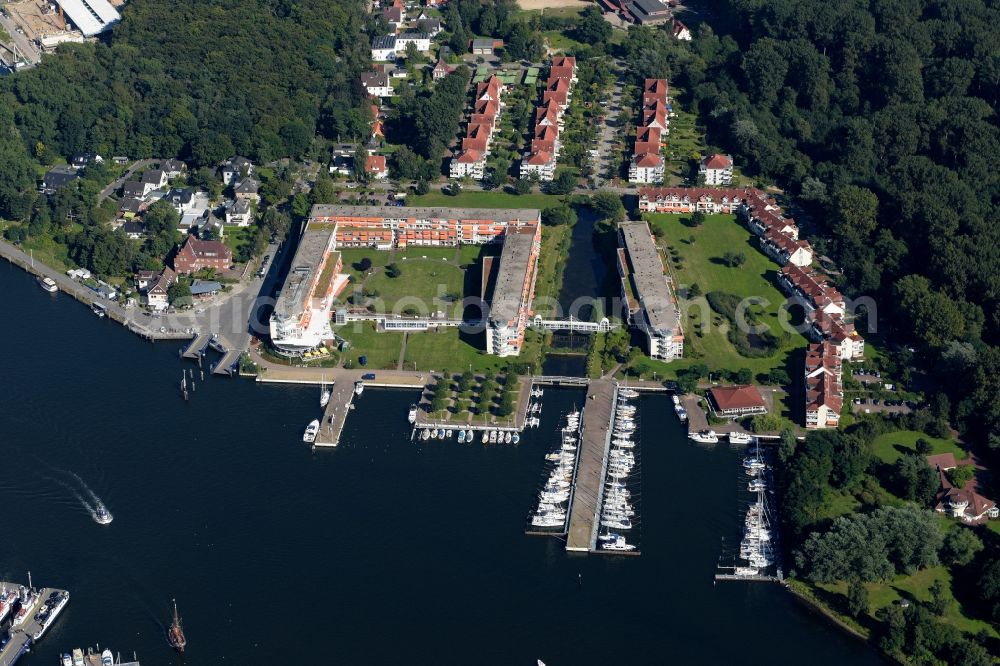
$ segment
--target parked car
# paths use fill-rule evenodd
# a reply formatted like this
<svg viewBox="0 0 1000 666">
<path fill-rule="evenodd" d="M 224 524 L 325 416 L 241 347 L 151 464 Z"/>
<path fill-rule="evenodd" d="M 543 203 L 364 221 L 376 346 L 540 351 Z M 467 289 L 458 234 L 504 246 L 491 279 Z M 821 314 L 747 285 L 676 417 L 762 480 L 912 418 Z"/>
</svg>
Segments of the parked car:
<svg viewBox="0 0 1000 666">
<path fill-rule="evenodd" d="M 376 376 L 375 373 L 366 373 L 362 375 L 362 380 L 374 380 Z"/>
</svg>

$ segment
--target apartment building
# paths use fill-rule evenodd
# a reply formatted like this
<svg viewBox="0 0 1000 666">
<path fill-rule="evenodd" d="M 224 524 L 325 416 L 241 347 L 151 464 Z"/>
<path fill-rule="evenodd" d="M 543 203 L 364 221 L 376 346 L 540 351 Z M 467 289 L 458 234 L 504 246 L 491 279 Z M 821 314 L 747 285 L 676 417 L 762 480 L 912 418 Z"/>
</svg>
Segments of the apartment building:
<svg viewBox="0 0 1000 666">
<path fill-rule="evenodd" d="M 569 104 L 573 84 L 577 81 L 577 66 L 575 57 L 561 56 L 554 58 L 550 67 L 547 82 L 539 104 L 535 111 L 533 140 L 523 156 L 518 173 L 522 179 L 534 177 L 541 181 L 550 181 L 554 179 L 561 145 L 559 134 L 563 128 L 563 115 Z"/>
<path fill-rule="evenodd" d="M 805 402 L 805 424 L 808 429 L 838 428 L 841 411 L 843 407 L 842 360 L 834 345 L 828 342 L 822 342 L 809 345 L 804 364 Z"/>
<path fill-rule="evenodd" d="M 646 335 L 648 352 L 651 358 L 669 360 L 682 357 L 684 340 L 679 309 L 673 289 L 666 276 L 663 264 L 648 226 L 645 222 L 625 222 L 619 227 L 619 244 L 617 265 L 621 284 L 621 291 L 627 322 Z"/>
<path fill-rule="evenodd" d="M 637 128 L 632 158 L 629 165 L 629 182 L 648 184 L 663 182 L 665 164 L 662 154 L 662 136 L 668 129 L 668 87 L 666 79 L 646 79 L 643 86 L 642 97 L 642 107 L 640 111 L 640 124 Z"/>
</svg>

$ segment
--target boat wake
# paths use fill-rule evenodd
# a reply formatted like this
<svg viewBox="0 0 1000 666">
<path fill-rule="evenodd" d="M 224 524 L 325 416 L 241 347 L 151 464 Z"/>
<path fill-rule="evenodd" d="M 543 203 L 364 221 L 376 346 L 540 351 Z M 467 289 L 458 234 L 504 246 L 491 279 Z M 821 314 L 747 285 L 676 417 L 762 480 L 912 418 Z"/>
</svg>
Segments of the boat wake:
<svg viewBox="0 0 1000 666">
<path fill-rule="evenodd" d="M 99 524 L 107 524 L 113 521 L 113 516 L 101 500 L 78 474 L 68 470 L 56 469 L 60 472 L 74 479 L 76 483 L 54 479 L 70 491 L 91 516 L 93 520 Z"/>
</svg>

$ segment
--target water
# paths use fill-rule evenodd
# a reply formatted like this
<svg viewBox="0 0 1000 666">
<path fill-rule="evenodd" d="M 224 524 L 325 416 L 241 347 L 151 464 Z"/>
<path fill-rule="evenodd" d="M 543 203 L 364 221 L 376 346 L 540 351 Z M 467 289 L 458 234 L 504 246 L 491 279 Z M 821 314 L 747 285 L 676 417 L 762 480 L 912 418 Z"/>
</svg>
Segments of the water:
<svg viewBox="0 0 1000 666">
<path fill-rule="evenodd" d="M 129 655 L 135 650 L 145 665 L 180 664 L 164 641 L 172 596 L 177 598 L 189 638 L 186 664 L 536 664 L 660 664 L 879 663 L 874 653 L 806 611 L 778 586 L 711 583 L 722 537 L 733 538 L 737 524 L 738 456 L 725 446 L 703 449 L 686 441 L 663 396 L 641 399 L 643 555 L 639 558 L 569 557 L 558 540 L 526 537 L 522 531 L 560 417 L 583 398 L 581 391 L 545 391 L 542 427 L 526 434 L 519 447 L 409 442 L 406 416 L 410 393 L 368 390 L 358 401 L 338 450 L 314 453 L 299 441 L 302 426 L 317 414 L 318 388 L 265 386 L 221 377 L 198 382 L 189 404 L 178 397 L 181 364 L 176 345 L 145 343 L 62 295 L 52 298 L 17 270 L 0 263 L 0 284 L 10 317 L 2 332 L 7 390 L 0 412 L 5 467 L 0 486 L 6 540 L 0 547 L 0 578 L 23 581 L 29 568 L 37 584 L 69 588 L 72 600 L 49 634 L 22 664 L 53 666 L 60 651 L 99 642 Z M 114 523 L 100 527 L 63 482 L 71 484 L 74 473 L 114 512 Z"/>
<path fill-rule="evenodd" d="M 604 294 L 604 283 L 610 268 L 605 258 L 600 251 L 598 237 L 595 233 L 596 214 L 588 207 L 582 205 L 576 209 L 578 220 L 572 230 L 568 257 L 565 265 L 563 282 L 558 298 L 559 303 L 564 310 L 564 316 L 572 315 L 576 319 L 593 322 L 605 313 L 595 313 L 591 303 L 595 295 Z M 598 308 L 605 311 L 607 306 L 603 299 L 597 299 Z M 580 307 L 573 306 L 579 300 L 587 299 L 587 304 Z"/>
</svg>

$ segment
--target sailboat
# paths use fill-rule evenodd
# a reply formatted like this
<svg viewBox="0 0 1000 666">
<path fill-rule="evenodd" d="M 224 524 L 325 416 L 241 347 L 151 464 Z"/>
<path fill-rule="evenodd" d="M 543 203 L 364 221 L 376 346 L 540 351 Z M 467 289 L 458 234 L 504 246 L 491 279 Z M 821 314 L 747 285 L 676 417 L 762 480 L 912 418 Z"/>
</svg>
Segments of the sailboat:
<svg viewBox="0 0 1000 666">
<path fill-rule="evenodd" d="M 186 639 L 181 624 L 181 620 L 178 614 L 175 598 L 173 601 L 173 618 L 172 623 L 168 630 L 168 643 L 182 655 L 186 646 Z"/>
<path fill-rule="evenodd" d="M 321 386 L 320 407 L 325 408 L 331 399 L 332 393 L 331 389 L 325 384 L 325 376 L 322 381 Z"/>
</svg>

